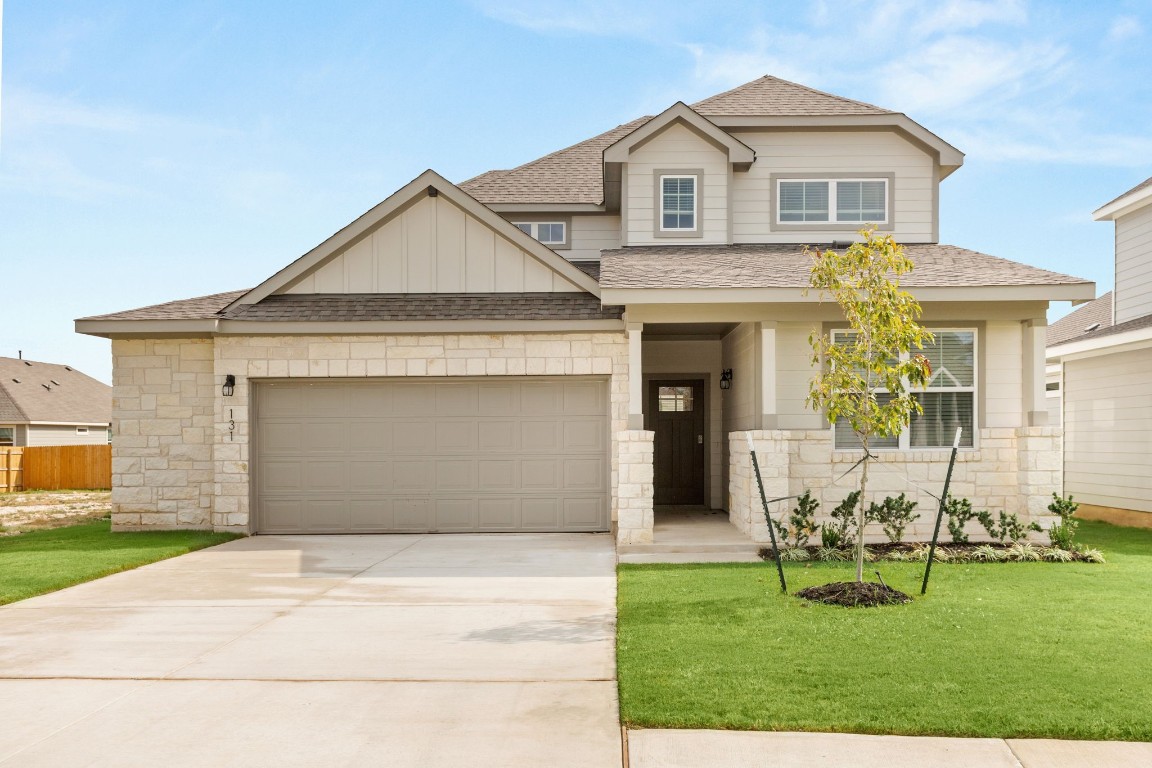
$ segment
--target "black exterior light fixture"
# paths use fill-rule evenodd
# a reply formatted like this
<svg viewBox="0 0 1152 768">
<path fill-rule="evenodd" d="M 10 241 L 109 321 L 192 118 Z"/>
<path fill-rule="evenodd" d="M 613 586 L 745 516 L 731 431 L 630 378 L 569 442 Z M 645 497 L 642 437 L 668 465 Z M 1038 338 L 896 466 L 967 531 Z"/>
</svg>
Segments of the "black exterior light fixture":
<svg viewBox="0 0 1152 768">
<path fill-rule="evenodd" d="M 720 388 L 723 390 L 727 390 L 731 388 L 733 376 L 733 372 L 731 368 L 723 369 L 720 378 Z"/>
<path fill-rule="evenodd" d="M 222 387 L 222 396 L 227 397 L 233 397 L 236 379 L 235 375 L 231 374 L 227 374 L 225 377 L 224 383 Z"/>
</svg>

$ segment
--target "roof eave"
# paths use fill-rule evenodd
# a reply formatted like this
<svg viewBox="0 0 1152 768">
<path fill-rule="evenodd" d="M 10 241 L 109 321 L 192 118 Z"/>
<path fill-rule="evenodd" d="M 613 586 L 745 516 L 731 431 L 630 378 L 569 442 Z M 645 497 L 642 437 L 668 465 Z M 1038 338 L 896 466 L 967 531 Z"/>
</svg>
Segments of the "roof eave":
<svg viewBox="0 0 1152 768">
<path fill-rule="evenodd" d="M 76 333 L 106 338 L 177 337 L 210 335 L 216 331 L 219 319 L 188 319 L 184 320 L 164 319 L 108 319 L 93 318 L 74 320 Z"/>
<path fill-rule="evenodd" d="M 625 305 L 655 303 L 668 304 L 693 304 L 739 302 L 789 303 L 821 303 L 820 293 L 799 287 L 647 288 L 614 287 L 602 283 L 602 302 L 612 305 Z M 1095 294 L 1095 283 L 1073 283 L 1071 284 L 1035 285 L 906 287 L 919 302 L 945 302 L 949 301 L 970 302 L 1049 301 L 1089 301 Z"/>
<path fill-rule="evenodd" d="M 1120 197 L 1094 211 L 1092 215 L 1095 221 L 1109 220 L 1113 221 L 1122 216 L 1135 211 L 1147 205 L 1152 204 L 1152 186 L 1148 186 Z"/>
</svg>

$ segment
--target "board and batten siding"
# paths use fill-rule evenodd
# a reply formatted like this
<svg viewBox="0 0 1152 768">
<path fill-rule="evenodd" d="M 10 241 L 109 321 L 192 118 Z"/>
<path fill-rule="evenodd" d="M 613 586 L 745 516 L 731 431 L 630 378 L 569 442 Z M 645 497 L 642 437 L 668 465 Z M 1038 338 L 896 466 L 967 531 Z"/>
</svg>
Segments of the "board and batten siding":
<svg viewBox="0 0 1152 768">
<path fill-rule="evenodd" d="M 1115 224 L 1115 256 L 1116 264 L 1115 295 L 1115 323 L 1120 323 L 1152 314 L 1152 206 L 1146 206 L 1136 211 L 1117 218 Z"/>
<path fill-rule="evenodd" d="M 1152 350 L 1144 349 L 1114 353 L 1064 362 L 1064 452 L 1065 492 L 1083 503 L 1152 513 Z"/>
<path fill-rule="evenodd" d="M 812 179 L 836 178 L 838 174 L 894 173 L 894 237 L 901 243 L 936 242 L 936 168 L 934 158 L 894 132 L 880 131 L 841 132 L 837 131 L 776 132 L 740 131 L 732 134 L 756 151 L 756 160 L 748 171 L 734 173 L 732 187 L 732 234 L 734 243 L 808 243 L 821 234 L 833 239 L 847 239 L 851 235 L 842 231 L 822 233 L 818 225 L 806 231 L 773 231 L 771 219 L 772 174 L 810 174 Z"/>
<path fill-rule="evenodd" d="M 423 198 L 376 228 L 300 279 L 284 292 L 289 294 L 404 293 L 578 292 L 582 290 L 558 274 L 508 239 L 442 196 Z"/>
<path fill-rule="evenodd" d="M 730 169 L 727 154 L 682 125 L 673 124 L 631 153 L 626 170 L 626 206 L 627 218 L 626 245 L 723 244 L 728 243 L 728 194 Z M 656 208 L 658 177 L 659 171 L 703 171 L 698 194 L 703 196 L 699 226 L 704 228 L 699 235 L 680 237 L 656 236 L 659 212 Z"/>
</svg>

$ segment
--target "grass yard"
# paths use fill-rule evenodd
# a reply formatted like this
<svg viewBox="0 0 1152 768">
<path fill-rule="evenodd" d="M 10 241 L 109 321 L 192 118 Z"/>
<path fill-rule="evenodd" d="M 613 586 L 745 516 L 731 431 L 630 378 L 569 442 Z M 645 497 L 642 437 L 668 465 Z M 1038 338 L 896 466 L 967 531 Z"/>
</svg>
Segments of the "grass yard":
<svg viewBox="0 0 1152 768">
<path fill-rule="evenodd" d="M 234 534 L 205 531 L 167 531 L 111 533 L 109 520 L 95 522 L 48 530 L 33 531 L 13 536 L 0 537 L 0 605 L 35 596 L 228 541 L 238 537 Z"/>
<path fill-rule="evenodd" d="M 1085 521 L 1077 539 L 1104 551 L 1108 564 L 1002 563 L 934 566 L 928 596 L 918 597 L 923 564 L 883 563 L 869 565 L 869 574 L 878 567 L 890 586 L 916 596 L 911 605 L 858 609 L 813 605 L 780 594 L 774 564 L 620 565 L 618 657 L 622 720 L 630 727 L 705 728 L 999 737 L 1033 737 L 1152 741 L 1152 531 Z M 813 585 L 852 578 L 853 566 L 846 563 L 785 563 L 790 592 Z"/>
</svg>

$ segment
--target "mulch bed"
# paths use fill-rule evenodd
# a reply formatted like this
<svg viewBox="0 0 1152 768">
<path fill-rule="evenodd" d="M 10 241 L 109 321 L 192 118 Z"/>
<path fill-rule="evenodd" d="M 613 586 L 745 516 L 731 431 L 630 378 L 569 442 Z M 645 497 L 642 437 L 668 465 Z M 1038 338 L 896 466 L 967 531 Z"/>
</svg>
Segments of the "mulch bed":
<svg viewBox="0 0 1152 768">
<path fill-rule="evenodd" d="M 814 602 L 849 607 L 872 607 L 910 603 L 913 599 L 906 594 L 882 584 L 867 582 L 838 582 L 829 584 L 811 587 L 798 591 L 795 596 Z"/>
</svg>

